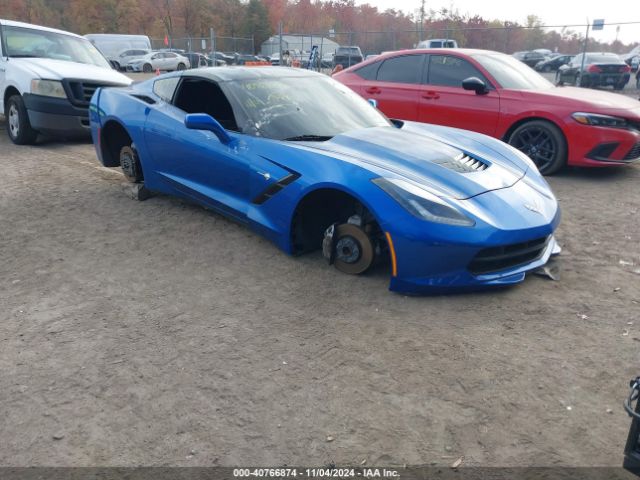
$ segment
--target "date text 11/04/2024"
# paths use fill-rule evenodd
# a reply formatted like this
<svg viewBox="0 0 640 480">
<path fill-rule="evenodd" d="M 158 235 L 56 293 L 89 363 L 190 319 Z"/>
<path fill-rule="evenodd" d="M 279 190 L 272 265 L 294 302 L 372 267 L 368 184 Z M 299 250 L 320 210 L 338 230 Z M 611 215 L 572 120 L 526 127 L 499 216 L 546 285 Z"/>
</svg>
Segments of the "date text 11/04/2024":
<svg viewBox="0 0 640 480">
<path fill-rule="evenodd" d="M 398 478 L 400 473 L 396 470 L 383 468 L 252 468 L 247 468 L 243 469 L 233 469 L 233 476 L 237 478 L 250 477 L 277 478 L 295 478 L 299 477 L 310 478 Z"/>
</svg>

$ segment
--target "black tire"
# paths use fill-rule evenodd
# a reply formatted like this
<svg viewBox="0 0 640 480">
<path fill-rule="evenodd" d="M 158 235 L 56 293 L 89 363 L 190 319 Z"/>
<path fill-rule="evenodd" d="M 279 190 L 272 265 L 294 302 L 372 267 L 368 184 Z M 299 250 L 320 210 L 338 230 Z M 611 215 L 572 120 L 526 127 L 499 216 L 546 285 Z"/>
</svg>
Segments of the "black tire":
<svg viewBox="0 0 640 480">
<path fill-rule="evenodd" d="M 146 73 L 151 73 L 153 70 L 153 68 L 151 64 L 147 63 L 146 62 L 143 66 L 143 72 Z"/>
<path fill-rule="evenodd" d="M 179 63 L 177 67 L 177 70 L 181 71 L 186 69 L 186 65 L 183 63 Z"/>
<path fill-rule="evenodd" d="M 551 175 L 565 166 L 567 158 L 567 145 L 566 140 L 561 130 L 556 126 L 548 121 L 540 120 L 531 120 L 519 126 L 512 132 L 507 141 L 511 145 L 524 153 L 531 158 L 543 175 Z"/>
<path fill-rule="evenodd" d="M 613 86 L 614 90 L 619 91 L 623 90 L 627 84 L 622 82 Z"/>
<path fill-rule="evenodd" d="M 116 71 L 121 71 L 123 70 L 121 66 L 118 61 L 113 61 L 113 66 Z"/>
<path fill-rule="evenodd" d="M 141 183 L 143 180 L 143 173 L 140 161 L 136 151 L 133 145 L 122 147 L 119 154 L 120 165 L 124 175 L 131 183 Z"/>
<path fill-rule="evenodd" d="M 31 145 L 35 143 L 38 136 L 38 132 L 32 128 L 29 120 L 27 111 L 22 98 L 20 95 L 13 95 L 8 100 L 5 106 L 5 111 L 7 130 L 9 137 L 14 144 L 19 145 Z"/>
</svg>

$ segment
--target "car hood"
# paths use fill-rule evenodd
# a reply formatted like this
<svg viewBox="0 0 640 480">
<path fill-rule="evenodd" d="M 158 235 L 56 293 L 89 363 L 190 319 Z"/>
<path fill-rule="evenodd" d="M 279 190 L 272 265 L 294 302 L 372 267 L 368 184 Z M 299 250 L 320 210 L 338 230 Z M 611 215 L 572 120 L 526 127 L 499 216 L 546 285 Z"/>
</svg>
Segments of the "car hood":
<svg viewBox="0 0 640 480">
<path fill-rule="evenodd" d="M 67 61 L 43 58 L 10 58 L 11 63 L 28 71 L 36 78 L 57 80 L 68 79 L 87 79 L 111 84 L 128 85 L 132 83 L 132 80 L 118 72 L 110 68 Z"/>
<path fill-rule="evenodd" d="M 314 149 L 329 152 L 335 156 L 343 156 L 349 161 L 364 163 L 370 169 L 380 175 L 399 176 L 423 185 L 442 197 L 465 199 L 493 190 L 510 187 L 526 174 L 527 168 L 524 164 L 512 161 L 505 155 L 490 147 L 491 139 L 485 144 L 471 136 L 466 138 L 462 130 L 440 128 L 438 132 L 430 132 L 428 128 L 407 122 L 407 129 L 384 127 L 362 129 L 335 136 L 329 141 L 320 143 L 308 142 L 304 144 Z M 484 170 L 475 170 L 461 165 L 460 157 L 468 156 L 486 166 Z"/>
<path fill-rule="evenodd" d="M 587 111 L 590 113 L 609 113 L 626 114 L 623 112 L 633 112 L 635 115 L 640 116 L 640 103 L 638 100 L 616 93 L 592 89 L 573 87 L 554 87 L 550 89 L 541 91 L 530 91 L 524 90 L 520 92 L 522 97 L 526 100 L 549 103 L 551 105 L 556 105 L 560 104 L 565 106 L 574 108 L 578 111 Z"/>
</svg>

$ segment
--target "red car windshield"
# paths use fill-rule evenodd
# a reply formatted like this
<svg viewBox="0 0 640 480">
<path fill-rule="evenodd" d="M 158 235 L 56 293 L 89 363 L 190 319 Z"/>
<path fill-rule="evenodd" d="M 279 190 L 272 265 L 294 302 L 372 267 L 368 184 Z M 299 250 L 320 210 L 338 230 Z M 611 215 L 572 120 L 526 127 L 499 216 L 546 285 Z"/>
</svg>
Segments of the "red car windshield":
<svg viewBox="0 0 640 480">
<path fill-rule="evenodd" d="M 536 72 L 531 68 L 514 57 L 502 54 L 476 54 L 472 57 L 485 68 L 498 82 L 502 88 L 508 89 L 531 90 L 544 90 L 553 88 L 554 85 Z"/>
</svg>

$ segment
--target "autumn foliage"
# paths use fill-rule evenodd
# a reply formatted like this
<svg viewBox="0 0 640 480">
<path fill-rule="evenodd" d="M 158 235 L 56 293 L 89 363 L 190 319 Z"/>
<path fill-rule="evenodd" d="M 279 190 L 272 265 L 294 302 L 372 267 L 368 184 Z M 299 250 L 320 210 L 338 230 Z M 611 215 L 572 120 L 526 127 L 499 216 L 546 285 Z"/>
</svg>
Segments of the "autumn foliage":
<svg viewBox="0 0 640 480">
<path fill-rule="evenodd" d="M 357 44 L 367 53 L 413 47 L 420 39 L 445 37 L 457 39 L 459 46 L 490 49 L 508 52 L 538 48 L 545 48 L 570 53 L 580 52 L 584 29 L 545 29 L 538 18 L 532 15 L 523 20 L 522 24 L 505 22 L 500 19 L 486 19 L 479 16 L 461 15 L 457 12 L 444 9 L 439 11 L 409 12 L 393 9 L 382 11 L 368 4 L 356 5 L 353 0 L 94 0 L 1 0 L 0 5 L 0 17 L 55 27 L 79 33 L 121 33 L 146 34 L 153 38 L 208 38 L 212 27 L 218 36 L 253 37 L 256 51 L 264 40 L 278 32 L 281 22 L 284 33 L 329 35 L 329 30 L 336 32 L 334 40 L 341 44 Z M 630 47 L 617 42 L 612 45 L 602 45 L 590 41 L 590 50 L 630 51 Z"/>
</svg>

